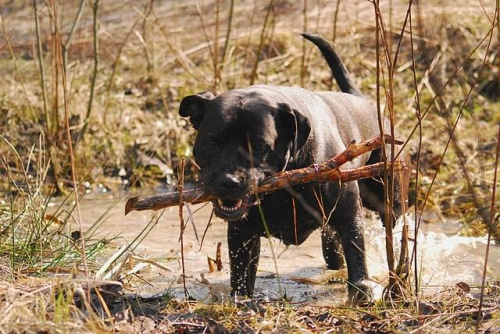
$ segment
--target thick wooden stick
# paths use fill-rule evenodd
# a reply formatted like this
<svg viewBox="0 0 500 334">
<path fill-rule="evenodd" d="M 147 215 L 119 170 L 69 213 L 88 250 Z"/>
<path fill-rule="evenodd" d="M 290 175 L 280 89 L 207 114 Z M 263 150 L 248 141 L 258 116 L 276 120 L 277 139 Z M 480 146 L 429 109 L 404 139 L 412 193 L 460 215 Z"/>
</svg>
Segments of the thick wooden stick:
<svg viewBox="0 0 500 334">
<path fill-rule="evenodd" d="M 125 209 L 125 214 L 128 214 L 130 211 L 157 210 L 168 207 L 175 206 L 180 204 L 180 196 L 179 192 L 173 192 L 169 193 L 157 194 L 142 198 L 136 197 L 131 198 L 126 202 Z M 183 202 L 187 203 L 196 204 L 206 202 L 215 199 L 214 195 L 207 194 L 200 188 L 195 189 L 184 190 L 182 196 Z"/>
<path fill-rule="evenodd" d="M 295 170 L 281 172 L 262 181 L 257 188 L 255 193 L 266 193 L 287 187 L 300 184 L 317 181 L 324 182 L 345 182 L 352 181 L 379 176 L 385 172 L 383 163 L 379 163 L 341 171 L 339 167 L 349 161 L 363 154 L 373 150 L 381 146 L 382 142 L 381 138 L 377 137 L 359 144 L 353 143 L 344 151 L 326 162 Z M 171 193 L 157 194 L 147 197 L 141 198 L 135 197 L 128 200 L 125 206 L 125 215 L 134 210 L 140 211 L 145 210 L 156 210 L 168 207 L 175 206 L 180 204 L 180 196 L 179 192 L 173 192 Z M 184 190 L 182 194 L 182 198 L 183 202 L 195 204 L 210 201 L 217 198 L 210 194 L 206 194 L 203 189 Z M 394 167 L 394 172 L 399 172 L 409 168 L 403 162 L 397 161 Z M 385 142 L 390 143 L 393 139 L 389 136 L 385 136 Z M 388 164 L 387 171 L 391 170 L 391 164 Z M 402 142 L 394 140 L 396 144 L 401 144 Z"/>
</svg>

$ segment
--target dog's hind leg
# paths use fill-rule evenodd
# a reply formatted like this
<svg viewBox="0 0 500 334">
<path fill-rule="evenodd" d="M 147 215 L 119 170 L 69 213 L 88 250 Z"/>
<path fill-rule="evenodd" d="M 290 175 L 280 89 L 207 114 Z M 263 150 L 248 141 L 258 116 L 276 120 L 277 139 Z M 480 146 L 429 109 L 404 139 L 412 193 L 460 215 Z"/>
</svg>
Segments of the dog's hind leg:
<svg viewBox="0 0 500 334">
<path fill-rule="evenodd" d="M 230 276 L 232 292 L 232 295 L 239 296 L 252 297 L 256 276 L 260 253 L 260 236 L 255 234 L 250 234 L 242 232 L 237 226 L 244 223 L 236 221 L 228 224 L 228 243 L 230 263 Z"/>
<path fill-rule="evenodd" d="M 370 284 L 367 280 L 368 276 L 365 253 L 363 229 L 362 207 L 359 195 L 359 188 L 357 182 L 351 182 L 344 185 L 340 192 L 340 199 L 335 210 L 332 212 L 331 222 L 338 233 L 341 240 L 348 272 L 348 297 L 350 302 L 354 304 L 371 299 L 372 295 Z"/>
<path fill-rule="evenodd" d="M 394 180 L 394 188 L 389 183 L 387 189 L 393 189 L 393 204 L 391 210 L 392 212 L 387 213 L 386 210 L 384 195 L 384 181 L 382 177 L 360 180 L 359 184 L 361 196 L 363 202 L 363 206 L 371 210 L 379 213 L 381 221 L 384 225 L 387 214 L 390 214 L 393 226 L 400 215 L 405 212 L 407 207 L 409 175 L 407 170 L 404 171 L 395 175 Z M 382 161 L 381 154 L 381 150 L 379 149 L 373 151 L 371 156 L 367 163 L 368 165 Z M 409 165 L 409 161 L 405 161 L 406 164 Z M 389 182 L 391 179 L 389 176 Z"/>
</svg>

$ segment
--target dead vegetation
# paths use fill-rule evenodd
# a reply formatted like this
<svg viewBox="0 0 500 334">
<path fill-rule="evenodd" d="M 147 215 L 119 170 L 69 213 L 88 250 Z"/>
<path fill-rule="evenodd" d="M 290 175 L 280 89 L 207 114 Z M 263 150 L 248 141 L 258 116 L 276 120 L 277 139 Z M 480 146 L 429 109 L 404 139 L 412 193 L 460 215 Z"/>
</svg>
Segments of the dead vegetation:
<svg viewBox="0 0 500 334">
<path fill-rule="evenodd" d="M 453 287 L 437 295 L 416 298 L 410 293 L 405 300 L 386 300 L 364 308 L 329 308 L 287 303 L 226 304 L 206 305 L 160 298 L 149 300 L 129 299 L 115 285 L 87 288 L 89 277 L 100 269 L 93 258 L 107 243 L 88 242 L 92 234 L 67 230 L 66 221 L 77 218 L 78 207 L 61 217 L 48 216 L 45 210 L 52 192 L 77 199 L 99 182 L 125 188 L 157 182 L 174 183 L 181 160 L 187 160 L 187 178 L 196 179 L 196 166 L 190 162 L 192 130 L 177 114 L 178 103 L 183 96 L 205 90 L 217 92 L 254 83 L 298 85 L 315 90 L 334 89 L 324 62 L 298 35 L 304 31 L 318 32 L 332 41 L 364 93 L 374 99 L 408 141 L 413 163 L 412 209 L 417 220 L 432 223 L 455 219 L 463 223 L 462 233 L 473 236 L 488 233 L 498 241 L 499 193 L 495 191 L 500 107 L 498 3 L 491 1 L 413 2 L 408 16 L 408 3 L 381 1 L 379 13 L 372 1 L 201 1 L 43 1 L 11 0 L 1 8 L 0 60 L 0 192 L 6 195 L 0 198 L 0 315 L 0 330 L 7 332 L 129 331 L 172 332 L 331 332 L 335 331 L 384 333 L 393 331 L 452 332 L 499 332 L 498 283 L 494 278 L 484 289 Z M 86 284 L 69 279 L 58 281 L 52 274 L 73 266 L 67 277 L 85 277 Z M 111 289 L 111 300 L 101 296 Z M 98 300 L 98 307 L 88 301 Z"/>
</svg>

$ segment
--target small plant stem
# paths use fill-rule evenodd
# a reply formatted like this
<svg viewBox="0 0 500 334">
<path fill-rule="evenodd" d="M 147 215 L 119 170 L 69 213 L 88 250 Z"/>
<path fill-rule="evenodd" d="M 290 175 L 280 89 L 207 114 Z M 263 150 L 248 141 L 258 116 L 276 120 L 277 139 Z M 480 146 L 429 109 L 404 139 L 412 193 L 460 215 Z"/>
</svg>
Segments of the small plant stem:
<svg viewBox="0 0 500 334">
<path fill-rule="evenodd" d="M 496 48 L 497 54 L 497 62 L 500 55 L 500 0 L 496 0 L 496 4 L 495 8 L 496 14 L 497 37 L 497 50 Z M 500 70 L 498 70 L 497 77 L 498 84 L 497 87 L 497 96 L 500 96 Z"/>
<path fill-rule="evenodd" d="M 377 60 L 376 65 L 377 71 L 377 75 L 376 79 L 377 83 L 377 109 L 378 119 L 381 136 L 384 136 L 383 116 L 380 104 L 381 100 L 381 93 L 380 88 L 381 82 L 380 78 L 382 70 L 381 61 L 381 47 L 385 46 L 387 51 L 387 44 L 382 44 L 380 38 L 383 37 L 383 29 L 378 0 L 374 0 L 373 3 L 375 11 L 376 29 L 376 50 Z M 385 227 L 386 254 L 388 263 L 389 277 L 389 288 L 394 287 L 396 283 L 396 278 L 394 277 L 395 271 L 395 264 L 393 244 L 392 221 L 392 214 L 386 214 L 384 223 Z M 385 212 L 393 212 L 390 210 L 389 187 L 389 179 L 387 174 L 385 174 L 383 179 L 384 185 Z M 382 148 L 384 167 L 385 169 L 388 161 L 387 157 L 387 153 L 384 145 Z M 390 65 L 388 60 L 386 57 L 387 64 Z M 394 159 L 393 155 L 390 159 Z"/>
<path fill-rule="evenodd" d="M 150 0 L 147 6 L 146 12 L 144 13 L 142 25 L 143 37 L 144 42 L 143 44 L 143 48 L 146 60 L 147 66 L 148 77 L 151 78 L 154 72 L 154 51 L 152 56 L 148 47 L 148 41 L 150 40 L 148 30 L 148 21 L 153 11 L 154 5 L 154 0 Z M 154 47 L 154 42 L 150 44 Z"/>
<path fill-rule="evenodd" d="M 13 50 L 11 42 L 11 36 L 8 35 L 7 30 L 5 24 L 5 20 L 2 14 L 0 12 L 0 20 L 2 24 L 2 34 L 3 34 L 7 49 L 8 49 L 12 60 L 16 77 L 22 87 L 22 91 L 27 104 L 30 118 L 36 119 L 36 116 L 27 93 L 26 87 L 24 82 L 24 78 L 17 64 L 17 59 Z M 5 46 L 1 47 L 4 48 Z"/>
<path fill-rule="evenodd" d="M 77 224 L 81 236 L 80 240 L 81 244 L 82 260 L 83 261 L 85 277 L 89 279 L 89 271 L 87 262 L 86 245 L 85 239 L 81 223 L 82 221 L 82 217 L 80 207 L 80 200 L 76 175 L 75 164 L 75 160 L 69 120 L 70 116 L 68 102 L 68 88 L 66 75 L 66 71 L 63 64 L 63 59 L 61 33 L 58 22 L 56 3 L 52 0 L 51 5 L 52 15 L 51 15 L 54 32 L 55 44 L 55 56 L 54 56 L 56 67 L 60 69 L 62 81 L 63 100 L 65 127 L 65 133 L 67 142 L 68 152 L 71 170 L 71 175 L 78 219 Z M 89 289 L 87 297 L 90 301 L 90 291 Z"/>
<path fill-rule="evenodd" d="M 93 41 L 94 53 L 93 51 L 94 64 L 91 82 L 90 88 L 89 99 L 87 110 L 84 121 L 84 125 L 77 139 L 81 142 L 84 138 L 84 136 L 90 122 L 90 118 L 91 114 L 95 91 L 95 86 L 98 72 L 99 62 L 99 49 L 98 26 L 98 20 L 99 0 L 95 0 L 92 5 L 93 15 Z"/>
<path fill-rule="evenodd" d="M 209 35 L 206 26 L 204 19 L 204 17 L 199 4 L 199 1 L 196 1 L 196 6 L 197 12 L 201 22 L 202 28 L 204 35 L 212 61 L 213 67 L 215 68 L 217 63 L 216 56 L 210 45 L 211 44 Z M 217 45 L 217 41 L 215 41 L 216 46 Z"/>
<path fill-rule="evenodd" d="M 181 201 L 179 206 L 179 210 L 180 234 L 181 257 L 182 273 L 182 277 L 184 293 L 186 300 L 188 299 L 188 293 L 186 283 L 185 265 L 184 246 L 184 231 L 187 224 L 184 220 L 183 211 L 182 192 L 184 188 L 184 174 L 185 164 L 184 159 L 181 160 L 178 187 L 180 194 Z"/>
<path fill-rule="evenodd" d="M 309 43 L 304 39 L 302 39 L 302 54 L 301 58 L 300 77 L 300 83 L 301 87 L 304 87 L 305 76 L 306 72 L 306 43 Z M 303 31 L 308 31 L 308 19 L 307 15 L 308 7 L 308 1 L 304 0 L 303 5 Z"/>
<path fill-rule="evenodd" d="M 389 0 L 388 10 L 389 12 L 389 17 L 388 24 L 389 22 L 388 28 L 386 31 L 386 38 L 388 45 L 388 50 L 392 51 L 392 40 L 391 36 L 393 29 L 394 25 L 393 27 L 393 0 Z M 403 38 L 400 38 L 400 42 L 401 40 Z M 410 6 L 411 4 L 411 0 L 410 1 Z M 396 64 L 395 62 L 394 65 Z"/>
<path fill-rule="evenodd" d="M 39 23 L 38 9 L 37 0 L 33 0 L 34 11 L 35 21 L 35 26 L 37 53 L 39 65 L 40 87 L 42 92 L 43 104 L 43 108 L 45 117 L 46 125 L 46 130 L 49 138 L 51 137 L 53 132 L 52 127 L 51 119 L 49 114 L 47 98 L 47 93 L 45 85 L 45 68 L 43 58 L 42 46 L 42 42 L 40 30 Z M 50 139 L 49 139 L 49 146 L 50 144 Z"/>
<path fill-rule="evenodd" d="M 253 85 L 257 76 L 257 71 L 266 36 L 267 29 L 271 18 L 271 14 L 273 13 L 275 4 L 275 0 L 270 0 L 266 14 L 266 16 L 262 27 L 259 46 L 256 54 L 256 58 L 250 77 L 250 85 Z"/>
<path fill-rule="evenodd" d="M 475 331 L 477 334 L 479 331 L 479 327 L 481 323 L 482 319 L 482 309 L 484 296 L 484 292 L 486 281 L 487 271 L 489 256 L 491 241 L 492 234 L 499 226 L 495 226 L 494 217 L 496 198 L 497 180 L 498 172 L 498 168 L 500 161 L 500 122 L 498 125 L 497 146 L 496 149 L 496 156 L 495 160 L 492 190 L 491 201 L 489 213 L 488 232 L 486 249 L 485 253 L 483 270 L 482 277 L 480 299 L 478 307 L 478 318 Z M 498 0 L 497 1 L 497 14 L 500 7 L 498 5 Z"/>
<path fill-rule="evenodd" d="M 79 6 L 78 10 L 72 25 L 70 32 L 66 38 L 66 42 L 62 45 L 63 55 L 63 65 L 67 70 L 68 62 L 68 58 L 69 46 L 70 48 L 72 38 L 81 19 L 81 18 L 83 11 L 85 0 L 81 0 Z M 32 0 L 35 2 L 36 4 L 36 0 Z"/>
<path fill-rule="evenodd" d="M 335 43 L 337 36 L 337 32 L 338 16 L 340 8 L 341 0 L 337 0 L 335 9 L 334 13 L 333 26 L 332 38 L 332 42 Z"/>
<path fill-rule="evenodd" d="M 234 14 L 234 10 L 235 0 L 231 0 L 229 14 L 227 30 L 225 42 L 222 56 L 221 61 L 221 66 L 223 67 L 225 66 L 225 62 L 229 47 L 231 37 L 232 29 Z"/>
<path fill-rule="evenodd" d="M 394 54 L 394 58 L 389 69 L 390 93 L 390 103 L 386 103 L 390 108 L 390 119 L 391 135 L 394 139 L 395 134 L 394 121 L 394 77 L 397 66 L 398 58 L 401 48 L 403 37 L 410 21 L 413 0 L 410 0 L 407 9 L 405 19 L 402 25 L 397 46 Z M 403 233 L 401 239 L 401 251 L 399 261 L 397 267 L 396 274 L 405 286 L 409 288 L 411 287 L 409 280 L 409 274 L 411 262 L 408 256 L 409 251 L 408 246 L 408 227 L 405 220 L 403 220 Z M 394 199 L 394 194 L 395 178 L 394 171 L 395 149 L 394 140 L 391 144 L 391 153 L 390 184 L 389 210 L 393 207 Z M 408 189 L 402 189 L 401 197 L 401 203 L 403 203 L 403 215 L 406 213 L 407 205 L 405 205 Z M 390 59 L 390 53 L 392 50 L 392 44 L 388 44 L 386 49 L 387 53 L 387 59 Z M 386 40 L 391 41 L 390 35 L 385 34 Z M 392 20 L 392 0 L 390 6 L 391 15 L 390 19 Z M 391 217 L 390 221 L 391 227 L 395 217 Z M 392 22 L 389 33 L 392 34 Z M 405 184 L 404 179 L 400 184 Z M 416 275 L 415 280 L 416 282 L 418 280 Z M 413 245 L 417 245 L 416 241 Z"/>
<path fill-rule="evenodd" d="M 49 99 L 47 93 L 47 88 L 45 84 L 46 79 L 45 72 L 45 64 L 43 59 L 42 44 L 42 38 L 40 28 L 38 13 L 38 6 L 37 1 L 33 1 L 35 20 L 35 28 L 37 48 L 36 52 L 39 59 L 39 63 L 40 87 L 42 92 L 43 106 L 46 124 L 47 151 L 49 156 L 50 164 L 53 172 L 54 182 L 57 194 L 64 194 L 64 188 L 60 180 L 61 173 L 61 166 L 57 154 L 57 147 L 53 144 L 57 142 L 59 134 L 59 119 L 57 102 L 58 98 L 58 74 L 57 76 L 58 70 L 56 66 L 52 66 L 53 82 L 53 90 L 54 94 L 52 104 L 52 113 L 49 107 Z M 54 20 L 54 15 L 50 3 L 46 3 L 51 20 Z M 53 42 L 52 45 L 54 46 L 55 40 L 54 31 L 52 31 Z M 51 58 L 55 61 L 55 57 Z"/>
<path fill-rule="evenodd" d="M 132 25 L 119 47 L 116 55 L 115 60 L 112 65 L 112 72 L 109 78 L 107 87 L 106 92 L 105 107 L 103 113 L 103 125 L 106 130 L 110 129 L 109 128 L 107 122 L 107 116 L 110 105 L 111 97 L 111 92 L 113 88 L 114 84 L 114 80 L 117 72 L 118 64 L 124 48 L 132 33 L 134 32 L 135 28 L 139 21 L 138 18 Z"/>
<path fill-rule="evenodd" d="M 220 0 L 215 0 L 216 6 L 216 20 L 214 30 L 215 28 L 214 35 L 214 46 L 213 50 L 214 58 L 213 66 L 214 70 L 214 82 L 213 86 L 216 91 L 221 79 L 220 75 L 219 60 L 219 35 L 220 13 Z"/>
<path fill-rule="evenodd" d="M 409 20 L 409 24 L 410 36 L 412 69 L 413 77 L 413 82 L 415 89 L 416 116 L 418 129 L 418 144 L 415 171 L 416 169 L 415 182 L 415 193 L 419 194 L 420 160 L 423 141 L 422 124 L 422 118 L 419 88 L 416 75 L 417 71 L 414 50 L 415 50 L 413 36 L 413 26 L 411 8 L 412 3 L 410 3 Z M 419 285 L 418 258 L 416 255 L 418 252 L 418 242 L 414 242 L 411 256 L 413 260 L 415 295 L 418 302 L 419 294 Z M 415 202 L 414 204 L 415 212 L 414 236 L 418 236 L 420 226 L 417 222 L 421 220 L 416 218 L 419 216 L 418 207 L 418 196 L 415 196 Z"/>
</svg>

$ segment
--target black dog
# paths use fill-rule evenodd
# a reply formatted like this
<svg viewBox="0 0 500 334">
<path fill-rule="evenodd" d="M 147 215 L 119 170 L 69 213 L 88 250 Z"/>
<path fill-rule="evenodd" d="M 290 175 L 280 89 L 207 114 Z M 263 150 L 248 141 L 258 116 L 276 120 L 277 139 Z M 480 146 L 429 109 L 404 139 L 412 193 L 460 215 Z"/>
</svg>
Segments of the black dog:
<svg viewBox="0 0 500 334">
<path fill-rule="evenodd" d="M 342 247 L 348 271 L 349 298 L 353 300 L 362 297 L 358 292 L 369 293 L 364 247 L 362 205 L 385 216 L 382 181 L 372 179 L 341 184 L 331 183 L 311 183 L 276 192 L 257 198 L 252 192 L 260 181 L 276 172 L 295 169 L 325 161 L 343 151 L 353 141 L 360 142 L 380 135 L 377 112 L 356 88 L 347 70 L 330 45 L 320 36 L 302 34 L 319 48 L 326 60 L 342 92 L 311 92 L 300 88 L 259 85 L 229 91 L 217 96 L 207 93 L 188 96 L 181 101 L 179 115 L 189 118 L 198 133 L 194 146 L 194 154 L 205 190 L 219 198 L 213 202 L 216 215 L 228 221 L 228 242 L 230 254 L 231 284 L 234 295 L 252 296 L 260 252 L 260 237 L 266 236 L 266 231 L 286 244 L 301 244 L 316 228 L 322 228 L 322 246 L 325 260 L 329 269 L 338 269 L 343 266 Z M 380 149 L 349 162 L 345 167 L 357 167 L 382 161 Z M 398 194 L 403 188 L 397 181 L 394 186 L 396 193 L 393 217 L 399 215 L 404 204 Z"/>
</svg>

